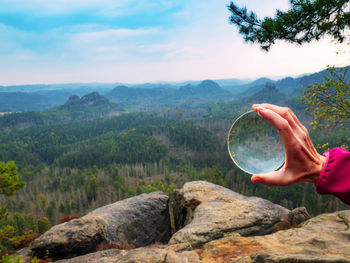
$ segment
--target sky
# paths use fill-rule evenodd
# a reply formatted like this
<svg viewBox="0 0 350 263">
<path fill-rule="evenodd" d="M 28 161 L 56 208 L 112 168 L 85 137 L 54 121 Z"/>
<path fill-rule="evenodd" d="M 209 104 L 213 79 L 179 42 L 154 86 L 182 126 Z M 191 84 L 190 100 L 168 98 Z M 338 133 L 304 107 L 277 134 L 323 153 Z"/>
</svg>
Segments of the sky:
<svg viewBox="0 0 350 263">
<path fill-rule="evenodd" d="M 230 13 L 226 7 L 231 1 L 208 0 L 47 0 L 0 0 L 0 85 L 37 84 L 88 82 L 112 83 L 116 82 L 133 83 L 233 78 L 255 79 L 261 77 L 270 77 L 276 79 L 285 76 L 292 76 L 320 71 L 328 65 L 344 66 L 350 64 L 350 60 L 345 46 L 337 45 L 328 39 L 299 46 L 280 41 L 268 53 L 261 50 L 259 46 L 245 43 L 235 27 L 228 22 Z M 236 0 L 235 3 L 255 11 L 260 17 L 274 16 L 276 9 L 287 10 L 289 6 L 288 0 Z"/>
</svg>

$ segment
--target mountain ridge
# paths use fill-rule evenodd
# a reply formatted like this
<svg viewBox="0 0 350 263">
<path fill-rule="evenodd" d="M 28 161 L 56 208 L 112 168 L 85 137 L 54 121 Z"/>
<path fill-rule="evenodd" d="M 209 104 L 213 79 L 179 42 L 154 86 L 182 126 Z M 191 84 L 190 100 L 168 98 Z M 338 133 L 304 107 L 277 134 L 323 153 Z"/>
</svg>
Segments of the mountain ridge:
<svg viewBox="0 0 350 263">
<path fill-rule="evenodd" d="M 17 112 L 18 113 L 6 114 L 0 117 L 0 124 L 3 130 L 8 130 L 22 128 L 27 128 L 36 125 L 40 125 L 51 124 L 57 122 L 64 122 L 76 120 L 81 120 L 92 119 L 102 117 L 108 114 L 123 112 L 124 108 L 119 104 L 111 102 L 106 98 L 97 92 L 92 92 L 81 97 L 74 95 L 70 96 L 66 103 L 60 106 L 52 108 L 47 110 L 39 111 Z"/>
</svg>

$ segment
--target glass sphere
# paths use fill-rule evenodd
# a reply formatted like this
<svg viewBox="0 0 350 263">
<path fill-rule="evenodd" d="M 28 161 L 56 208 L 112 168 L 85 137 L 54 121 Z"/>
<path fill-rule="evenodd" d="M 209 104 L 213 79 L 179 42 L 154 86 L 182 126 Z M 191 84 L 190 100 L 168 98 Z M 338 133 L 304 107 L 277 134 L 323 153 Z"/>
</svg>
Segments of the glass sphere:
<svg viewBox="0 0 350 263">
<path fill-rule="evenodd" d="M 285 152 L 277 130 L 269 121 L 260 116 L 254 111 L 250 111 L 240 116 L 232 125 L 229 132 L 227 142 L 229 153 L 233 161 L 240 169 L 249 174 L 259 174 L 271 172 L 279 169 L 285 163 Z"/>
</svg>

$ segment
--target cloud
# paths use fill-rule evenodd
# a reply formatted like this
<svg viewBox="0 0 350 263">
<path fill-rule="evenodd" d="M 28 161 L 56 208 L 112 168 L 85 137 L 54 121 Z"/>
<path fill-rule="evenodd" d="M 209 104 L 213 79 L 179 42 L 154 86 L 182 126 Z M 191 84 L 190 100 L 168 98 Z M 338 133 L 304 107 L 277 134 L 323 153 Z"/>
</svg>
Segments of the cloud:
<svg viewBox="0 0 350 263">
<path fill-rule="evenodd" d="M 89 0 L 85 1 L 77 0 L 54 0 L 50 1 L 36 0 L 16 0 L 8 1 L 0 0 L 0 23 L 20 30 L 39 32 L 44 32 L 65 26 L 70 26 L 90 24 L 98 24 L 115 28 L 133 28 L 159 26 L 171 26 L 172 15 L 180 10 L 185 6 L 184 1 L 138 0 L 117 0 Z"/>
<path fill-rule="evenodd" d="M 0 72 L 2 72 L 1 84 L 30 83 L 85 82 L 126 82 L 133 83 L 160 80 L 175 80 L 242 77 L 254 77 L 298 74 L 323 69 L 327 64 L 346 63 L 345 56 L 336 56 L 335 52 L 337 48 L 326 39 L 318 43 L 297 47 L 282 42 L 273 47 L 269 53 L 264 52 L 256 45 L 245 44 L 235 28 L 228 23 L 229 13 L 225 3 L 215 0 L 198 1 L 194 0 L 181 0 L 177 1 L 159 0 L 60 0 L 18 0 L 6 1 L 0 0 Z M 276 7 L 282 9 L 288 7 L 288 0 L 273 0 L 266 2 L 255 0 L 237 0 L 238 4 L 257 10 L 260 16 L 273 15 Z"/>
</svg>

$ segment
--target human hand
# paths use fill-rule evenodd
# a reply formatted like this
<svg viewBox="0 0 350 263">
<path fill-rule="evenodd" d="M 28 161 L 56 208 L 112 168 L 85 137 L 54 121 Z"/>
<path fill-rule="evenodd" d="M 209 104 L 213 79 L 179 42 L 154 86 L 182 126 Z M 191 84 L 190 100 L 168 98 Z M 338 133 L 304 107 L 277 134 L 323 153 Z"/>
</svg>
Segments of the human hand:
<svg viewBox="0 0 350 263">
<path fill-rule="evenodd" d="M 265 103 L 263 104 L 254 104 L 252 107 L 253 110 L 257 111 L 260 116 L 270 121 L 273 126 L 277 129 L 286 152 L 286 161 L 282 168 L 277 171 L 265 174 L 256 174 L 251 177 L 251 181 L 262 183 L 267 185 L 284 186 L 299 182 L 309 182 L 316 183 L 319 175 L 324 165 L 326 157 L 318 154 L 310 139 L 307 129 L 303 126 L 293 112 L 288 108 Z"/>
</svg>

